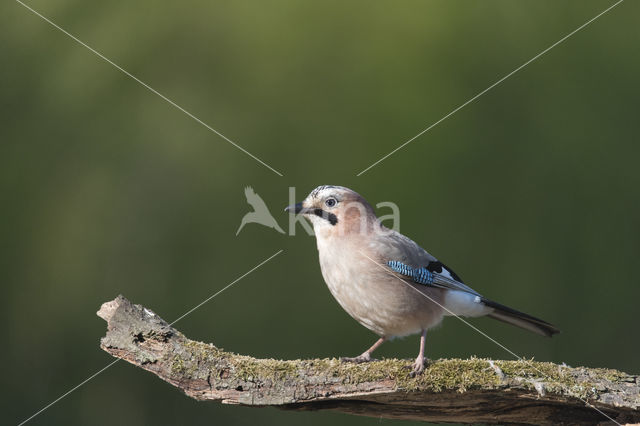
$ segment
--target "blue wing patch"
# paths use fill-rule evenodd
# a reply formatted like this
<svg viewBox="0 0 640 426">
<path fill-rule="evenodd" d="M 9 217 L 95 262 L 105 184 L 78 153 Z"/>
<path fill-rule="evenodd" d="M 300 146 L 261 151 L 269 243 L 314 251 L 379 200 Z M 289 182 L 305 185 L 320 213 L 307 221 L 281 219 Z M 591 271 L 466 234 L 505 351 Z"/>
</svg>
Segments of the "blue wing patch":
<svg viewBox="0 0 640 426">
<path fill-rule="evenodd" d="M 406 276 L 412 276 L 413 274 L 414 268 L 413 268 L 398 261 L 389 261 L 388 264 L 391 268 L 393 270 L 396 272 Z"/>
<path fill-rule="evenodd" d="M 407 277 L 411 277 L 413 281 L 420 284 L 429 285 L 433 285 L 433 273 L 424 267 L 418 268 L 413 268 L 398 261 L 389 261 L 388 264 L 391 269 L 396 272 Z"/>
<path fill-rule="evenodd" d="M 398 261 L 388 261 L 387 265 L 394 271 L 411 279 L 416 283 L 446 289 L 466 292 L 481 297 L 479 293 L 464 284 L 455 273 L 441 263 L 437 261 L 430 262 L 426 267 L 414 268 Z"/>
<path fill-rule="evenodd" d="M 424 267 L 420 267 L 422 268 L 418 268 L 414 269 L 414 271 L 413 280 L 418 283 L 428 285 L 432 285 L 433 283 L 433 273 L 431 272 L 426 268 Z"/>
</svg>

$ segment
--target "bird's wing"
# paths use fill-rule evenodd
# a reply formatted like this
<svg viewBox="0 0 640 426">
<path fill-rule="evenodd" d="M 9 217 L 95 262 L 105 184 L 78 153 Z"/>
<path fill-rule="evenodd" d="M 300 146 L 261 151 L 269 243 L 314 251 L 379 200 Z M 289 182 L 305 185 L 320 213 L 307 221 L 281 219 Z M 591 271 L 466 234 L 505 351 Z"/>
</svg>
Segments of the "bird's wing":
<svg viewBox="0 0 640 426">
<path fill-rule="evenodd" d="M 414 268 L 399 261 L 388 261 L 388 265 L 390 269 L 398 274 L 405 280 L 424 285 L 465 292 L 478 296 L 481 295 L 460 281 L 456 274 L 438 261 L 432 261 L 426 266 Z"/>
<path fill-rule="evenodd" d="M 480 295 L 480 294 L 465 284 L 459 276 L 450 268 L 439 261 L 432 261 L 425 267 L 434 274 L 434 282 L 455 290 L 463 291 L 469 293 L 476 295 Z"/>
<path fill-rule="evenodd" d="M 452 270 L 443 264 L 412 240 L 405 236 L 395 231 L 387 230 L 377 241 L 378 246 L 382 246 L 384 254 L 386 255 L 384 259 L 394 272 L 399 273 L 404 279 L 422 284 L 464 292 L 479 296 L 480 294 L 468 286 L 464 284 L 461 278 Z M 416 281 L 416 278 L 421 279 L 425 282 Z M 394 270 L 393 263 L 397 268 Z"/>
<path fill-rule="evenodd" d="M 461 291 L 472 294 L 477 296 L 481 296 L 480 294 L 468 286 L 461 282 L 441 274 L 435 273 L 434 276 L 434 283 L 443 287 L 448 288 L 452 290 L 456 290 Z"/>
</svg>

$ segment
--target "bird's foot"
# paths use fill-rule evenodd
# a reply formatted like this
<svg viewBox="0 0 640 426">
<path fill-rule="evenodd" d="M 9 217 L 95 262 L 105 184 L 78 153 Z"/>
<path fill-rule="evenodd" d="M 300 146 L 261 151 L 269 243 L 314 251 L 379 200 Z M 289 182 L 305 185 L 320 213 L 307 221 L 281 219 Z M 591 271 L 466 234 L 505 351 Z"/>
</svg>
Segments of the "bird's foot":
<svg viewBox="0 0 640 426">
<path fill-rule="evenodd" d="M 372 361 L 376 361 L 376 359 L 372 358 L 369 352 L 364 352 L 364 353 L 356 357 L 340 357 L 340 361 L 343 362 L 359 363 L 363 363 Z"/>
<path fill-rule="evenodd" d="M 411 377 L 415 377 L 419 375 L 424 371 L 425 359 L 423 356 L 418 356 L 412 366 L 408 367 L 413 369 L 412 370 L 410 374 Z"/>
</svg>

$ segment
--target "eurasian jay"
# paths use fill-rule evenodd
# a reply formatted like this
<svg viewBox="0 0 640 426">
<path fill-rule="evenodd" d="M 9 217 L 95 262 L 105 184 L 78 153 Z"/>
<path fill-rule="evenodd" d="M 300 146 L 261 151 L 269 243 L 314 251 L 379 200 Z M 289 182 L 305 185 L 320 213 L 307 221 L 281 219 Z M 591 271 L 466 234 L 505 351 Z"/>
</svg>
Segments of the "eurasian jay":
<svg viewBox="0 0 640 426">
<path fill-rule="evenodd" d="M 303 214 L 311 221 L 316 238 L 322 275 L 331 293 L 346 312 L 361 324 L 381 337 L 372 346 L 359 356 L 341 360 L 360 363 L 372 360 L 371 353 L 385 341 L 397 337 L 420 333 L 420 350 L 413 366 L 413 375 L 424 371 L 426 331 L 439 324 L 446 315 L 473 317 L 486 316 L 511 324 L 544 336 L 551 336 L 559 331 L 555 326 L 542 320 L 487 299 L 464 283 L 460 277 L 413 241 L 401 234 L 382 225 L 379 221 L 372 207 L 361 195 L 350 189 L 338 186 L 318 186 L 302 202 L 288 207 L 284 210 L 294 214 Z"/>
</svg>

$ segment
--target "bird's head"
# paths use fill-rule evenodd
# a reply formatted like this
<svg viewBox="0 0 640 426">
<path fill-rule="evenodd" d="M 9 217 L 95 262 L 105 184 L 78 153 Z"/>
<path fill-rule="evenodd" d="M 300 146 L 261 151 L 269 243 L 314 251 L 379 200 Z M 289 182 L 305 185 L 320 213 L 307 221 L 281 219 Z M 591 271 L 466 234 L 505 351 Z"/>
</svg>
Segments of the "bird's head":
<svg viewBox="0 0 640 426">
<path fill-rule="evenodd" d="M 317 236 L 344 235 L 355 233 L 368 233 L 379 223 L 372 207 L 361 195 L 346 187 L 325 185 L 316 188 L 301 202 L 287 207 L 285 211 L 294 214 L 302 214 L 310 220 Z"/>
</svg>

